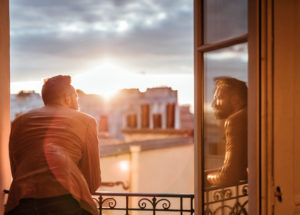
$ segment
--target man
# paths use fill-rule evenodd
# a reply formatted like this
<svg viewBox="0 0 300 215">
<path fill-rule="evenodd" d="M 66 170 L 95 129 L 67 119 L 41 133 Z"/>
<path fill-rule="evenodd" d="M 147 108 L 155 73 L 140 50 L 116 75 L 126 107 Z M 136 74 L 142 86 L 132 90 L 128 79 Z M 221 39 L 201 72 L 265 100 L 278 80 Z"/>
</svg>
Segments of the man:
<svg viewBox="0 0 300 215">
<path fill-rule="evenodd" d="M 9 146 L 11 168 L 13 179 L 10 190 L 6 207 L 6 213 L 10 215 L 21 214 L 28 214 L 32 215 L 39 214 L 46 215 L 54 214 L 65 215 L 98 214 L 96 206 L 92 199 L 91 194 L 99 187 L 101 182 L 97 132 L 95 119 L 88 115 L 78 111 L 77 93 L 71 84 L 71 77 L 59 75 L 46 80 L 42 89 L 42 98 L 45 106 L 41 108 L 30 111 L 16 118 L 12 124 Z"/>
<path fill-rule="evenodd" d="M 220 120 L 224 119 L 225 121 L 224 125 L 225 141 L 225 157 L 223 165 L 220 169 L 206 172 L 207 176 L 206 181 L 209 185 L 227 185 L 227 186 L 236 184 L 241 180 L 247 180 L 247 87 L 245 82 L 229 77 L 219 77 L 215 79 L 216 89 L 214 95 L 214 99 L 212 105 L 215 113 L 215 117 Z"/>
</svg>

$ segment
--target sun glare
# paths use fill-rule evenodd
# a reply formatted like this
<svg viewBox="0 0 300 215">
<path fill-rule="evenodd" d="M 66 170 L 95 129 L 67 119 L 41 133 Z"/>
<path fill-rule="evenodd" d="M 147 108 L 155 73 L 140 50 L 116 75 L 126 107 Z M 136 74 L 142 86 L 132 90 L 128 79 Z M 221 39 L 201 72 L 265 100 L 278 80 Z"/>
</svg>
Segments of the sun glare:
<svg viewBox="0 0 300 215">
<path fill-rule="evenodd" d="M 119 168 L 123 171 L 128 171 L 130 167 L 130 165 L 128 161 L 124 160 L 122 161 L 120 161 L 119 164 Z"/>
<path fill-rule="evenodd" d="M 143 73 L 133 70 L 127 65 L 121 61 L 110 58 L 106 58 L 93 63 L 93 66 L 87 67 L 86 72 L 82 72 L 72 76 L 72 83 L 75 88 L 83 91 L 88 94 L 98 94 L 108 101 L 122 89 L 127 88 L 137 88 L 144 92 L 147 88 L 163 86 L 169 86 L 178 91 L 179 104 L 187 104 L 193 102 L 193 85 L 188 83 L 193 83 L 193 75 L 191 74 L 172 75 L 166 74 L 155 74 Z M 16 93 L 21 90 L 34 90 L 39 93 L 42 85 L 44 81 L 27 82 L 12 82 L 11 93 Z"/>
<path fill-rule="evenodd" d="M 185 75 L 172 75 L 172 77 L 167 74 L 155 74 L 139 73 L 135 71 L 131 71 L 128 66 L 119 61 L 107 58 L 95 63 L 93 67 L 88 68 L 88 72 L 84 72 L 74 76 L 72 79 L 75 87 L 82 90 L 87 93 L 98 94 L 108 100 L 116 94 L 120 90 L 126 88 L 137 88 L 144 92 L 148 88 L 162 86 L 171 86 L 179 91 L 179 94 L 186 94 L 186 101 L 183 100 L 179 102 L 185 103 L 189 103 L 189 100 L 193 99 L 191 92 L 193 88 L 192 84 L 187 85 L 186 83 L 192 83 L 193 79 L 193 76 L 189 74 Z"/>
<path fill-rule="evenodd" d="M 89 72 L 81 73 L 73 77 L 73 83 L 76 88 L 81 89 L 85 92 L 90 93 L 98 94 L 108 99 L 117 93 L 120 89 L 127 88 L 143 88 L 144 81 L 139 77 L 140 75 L 135 73 L 129 72 L 126 68 L 121 62 L 114 61 L 110 59 L 105 59 L 100 62 L 94 67 L 89 69 Z"/>
</svg>

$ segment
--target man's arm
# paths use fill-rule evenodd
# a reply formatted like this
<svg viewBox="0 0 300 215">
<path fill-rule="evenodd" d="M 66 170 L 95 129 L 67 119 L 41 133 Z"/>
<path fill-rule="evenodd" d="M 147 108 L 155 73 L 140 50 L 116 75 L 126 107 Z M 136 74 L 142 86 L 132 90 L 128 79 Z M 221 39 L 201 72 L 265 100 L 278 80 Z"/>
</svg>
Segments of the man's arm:
<svg viewBox="0 0 300 215">
<path fill-rule="evenodd" d="M 216 185 L 230 185 L 238 183 L 241 179 L 245 179 L 246 175 L 247 161 L 247 117 L 246 112 L 243 112 L 233 117 L 225 121 L 226 150 L 224 162 L 222 168 L 216 173 L 208 175 L 207 179 L 211 184 Z"/>
<path fill-rule="evenodd" d="M 100 158 L 99 153 L 98 142 L 97 127 L 96 122 L 93 118 L 89 123 L 86 134 L 85 142 L 84 142 L 82 158 L 79 164 L 79 167 L 85 178 L 89 187 L 91 193 L 95 192 L 101 184 Z"/>
<path fill-rule="evenodd" d="M 14 178 L 16 170 L 16 168 L 13 153 L 15 149 L 18 135 L 18 132 L 21 132 L 17 130 L 20 128 L 18 127 L 20 119 L 21 121 L 20 117 L 17 117 L 11 124 L 11 128 L 9 142 L 9 152 L 10 164 L 12 176 Z"/>
</svg>

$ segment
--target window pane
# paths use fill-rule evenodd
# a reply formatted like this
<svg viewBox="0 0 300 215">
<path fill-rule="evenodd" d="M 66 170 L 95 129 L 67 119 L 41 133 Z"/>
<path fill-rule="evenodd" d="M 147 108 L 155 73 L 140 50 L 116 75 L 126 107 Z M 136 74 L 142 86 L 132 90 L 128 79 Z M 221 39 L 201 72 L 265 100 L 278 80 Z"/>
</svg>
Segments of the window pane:
<svg viewBox="0 0 300 215">
<path fill-rule="evenodd" d="M 247 33 L 247 0 L 204 0 L 204 40 L 205 44 L 219 41 L 232 38 Z"/>
<path fill-rule="evenodd" d="M 205 210 L 210 210 L 214 213 L 218 208 L 223 207 L 225 214 L 231 214 L 231 208 L 235 207 L 232 202 L 225 200 L 219 203 L 209 203 L 216 201 L 221 189 L 225 190 L 222 198 L 226 198 L 226 193 L 228 190 L 228 195 L 233 197 L 244 195 L 244 197 L 238 198 L 241 204 L 245 203 L 246 208 L 247 192 L 242 192 L 247 186 L 247 90 L 247 84 L 248 78 L 247 71 L 248 61 L 247 44 L 240 44 L 215 51 L 204 53 L 204 166 L 205 172 L 204 176 L 205 196 Z"/>
</svg>

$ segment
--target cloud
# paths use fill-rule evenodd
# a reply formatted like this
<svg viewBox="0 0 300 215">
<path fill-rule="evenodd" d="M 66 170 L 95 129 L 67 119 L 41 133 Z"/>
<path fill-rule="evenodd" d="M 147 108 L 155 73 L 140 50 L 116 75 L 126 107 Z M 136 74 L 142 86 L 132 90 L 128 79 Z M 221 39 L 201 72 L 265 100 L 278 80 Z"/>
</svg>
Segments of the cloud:
<svg viewBox="0 0 300 215">
<path fill-rule="evenodd" d="M 62 72 L 70 74 L 76 74 L 88 69 L 102 59 L 109 57 L 122 61 L 134 72 L 174 74 L 193 73 L 193 29 L 192 0 L 163 0 L 159 1 L 153 0 L 84 0 L 80 1 L 66 0 L 13 0 L 11 4 L 11 37 L 12 81 L 19 81 L 26 79 L 43 77 Z"/>
</svg>

